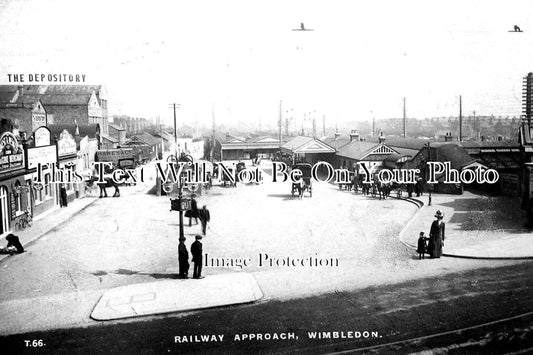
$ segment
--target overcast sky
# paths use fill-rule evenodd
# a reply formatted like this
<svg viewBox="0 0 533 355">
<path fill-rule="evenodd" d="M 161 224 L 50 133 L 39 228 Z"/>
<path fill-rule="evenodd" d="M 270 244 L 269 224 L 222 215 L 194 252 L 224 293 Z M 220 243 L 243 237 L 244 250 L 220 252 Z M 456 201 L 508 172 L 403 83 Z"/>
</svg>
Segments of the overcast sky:
<svg viewBox="0 0 533 355">
<path fill-rule="evenodd" d="M 12 1 L 0 0 L 0 83 L 7 83 L 7 73 L 47 73 L 86 74 L 89 84 L 104 84 L 108 90 L 110 113 L 149 117 L 159 115 L 169 123 L 173 113 L 168 106 L 173 101 L 181 104 L 177 118 L 186 122 L 210 123 L 212 106 L 218 123 L 250 122 L 277 123 L 280 99 L 283 113 L 299 119 L 306 113 L 331 122 L 353 121 L 402 116 L 403 97 L 407 98 L 407 117 L 425 117 L 458 115 L 458 96 L 463 95 L 463 113 L 468 116 L 475 110 L 478 115 L 520 115 L 522 78 L 533 69 L 533 1 L 164 1 L 36 1 Z M 294 31 L 302 23 L 315 31 Z M 514 25 L 521 26 L 523 33 L 510 33 Z"/>
</svg>

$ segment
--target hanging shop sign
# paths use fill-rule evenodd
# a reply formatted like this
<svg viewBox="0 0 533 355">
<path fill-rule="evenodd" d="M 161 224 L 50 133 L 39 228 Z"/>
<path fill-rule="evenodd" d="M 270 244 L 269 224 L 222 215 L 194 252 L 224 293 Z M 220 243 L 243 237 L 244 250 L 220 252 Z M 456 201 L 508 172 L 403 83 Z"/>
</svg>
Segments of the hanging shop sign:
<svg viewBox="0 0 533 355">
<path fill-rule="evenodd" d="M 60 157 L 69 155 L 76 154 L 77 151 L 76 146 L 76 142 L 74 138 L 71 133 L 69 133 L 66 129 L 61 132 L 59 139 L 57 143 L 58 147 L 58 156 Z"/>
<path fill-rule="evenodd" d="M 4 132 L 0 137 L 0 172 L 16 169 L 24 166 L 24 160 L 23 147 L 19 145 L 16 136 L 9 132 Z"/>
<path fill-rule="evenodd" d="M 50 131 L 47 127 L 43 126 L 42 126 L 38 128 L 37 128 L 34 133 L 34 137 L 35 147 L 49 146 L 51 143 L 51 135 Z"/>
</svg>

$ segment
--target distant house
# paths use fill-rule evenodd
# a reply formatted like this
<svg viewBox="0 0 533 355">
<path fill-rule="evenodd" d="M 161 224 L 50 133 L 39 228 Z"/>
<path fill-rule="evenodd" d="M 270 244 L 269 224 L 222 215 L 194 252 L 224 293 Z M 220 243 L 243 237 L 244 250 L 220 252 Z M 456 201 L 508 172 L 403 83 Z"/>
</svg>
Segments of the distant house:
<svg viewBox="0 0 533 355">
<path fill-rule="evenodd" d="M 121 125 L 112 123 L 109 123 L 108 126 L 109 130 L 109 134 L 104 136 L 106 139 L 110 139 L 107 137 L 112 137 L 115 141 L 119 141 L 116 143 L 120 146 L 124 144 L 126 140 L 126 131 Z"/>
<path fill-rule="evenodd" d="M 124 146 L 136 147 L 139 148 L 142 153 L 142 160 L 152 160 L 156 158 L 160 153 L 162 154 L 163 145 L 161 137 L 156 137 L 148 133 L 142 133 L 140 134 L 134 135 L 127 140 L 124 144 Z"/>
</svg>

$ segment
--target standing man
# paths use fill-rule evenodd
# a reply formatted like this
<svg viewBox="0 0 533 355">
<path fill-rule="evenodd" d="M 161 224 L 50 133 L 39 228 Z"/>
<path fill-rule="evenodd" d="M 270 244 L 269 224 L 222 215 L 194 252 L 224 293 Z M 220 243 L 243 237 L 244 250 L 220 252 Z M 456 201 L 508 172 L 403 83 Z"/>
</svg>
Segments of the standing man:
<svg viewBox="0 0 533 355">
<path fill-rule="evenodd" d="M 191 247 L 192 261 L 194 264 L 193 274 L 193 278 L 198 279 L 203 278 L 203 276 L 201 276 L 202 266 L 202 260 L 203 262 L 202 255 L 202 245 L 201 241 L 202 237 L 201 235 L 196 235 L 196 241 L 192 243 Z"/>
<path fill-rule="evenodd" d="M 207 224 L 210 220 L 210 213 L 208 209 L 207 211 L 206 205 L 203 205 L 202 209 L 198 212 L 202 227 L 202 231 L 203 235 L 206 235 L 206 230 Z"/>
<path fill-rule="evenodd" d="M 192 218 L 196 219 L 195 220 L 195 223 L 198 224 L 198 212 L 197 203 L 195 199 L 196 195 L 192 193 L 191 198 L 191 209 L 186 211 L 185 216 L 185 217 L 189 217 L 189 227 L 191 227 L 192 223 Z"/>
<path fill-rule="evenodd" d="M 180 237 L 179 239 L 178 254 L 179 270 L 179 274 L 180 278 L 188 278 L 189 263 L 188 260 L 189 255 L 186 247 L 184 243 L 186 239 L 185 237 Z"/>
</svg>

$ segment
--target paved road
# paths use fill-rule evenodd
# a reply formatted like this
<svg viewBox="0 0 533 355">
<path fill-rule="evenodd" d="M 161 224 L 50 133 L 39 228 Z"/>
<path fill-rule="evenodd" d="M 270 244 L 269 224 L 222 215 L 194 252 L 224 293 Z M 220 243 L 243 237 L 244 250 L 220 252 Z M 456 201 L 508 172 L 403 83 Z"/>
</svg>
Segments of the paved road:
<svg viewBox="0 0 533 355">
<path fill-rule="evenodd" d="M 421 279 L 400 284 L 366 288 L 358 291 L 340 291 L 296 300 L 264 302 L 257 304 L 214 309 L 190 314 L 179 314 L 148 319 L 139 319 L 127 322 L 111 322 L 85 328 L 39 332 L 0 338 L 2 349 L 9 348 L 18 353 L 139 353 L 143 354 L 236 352 L 247 353 L 270 352 L 277 353 L 323 353 L 342 352 L 362 348 L 364 353 L 409 353 L 431 349 L 448 353 L 503 353 L 533 348 L 533 299 L 530 292 L 533 286 L 532 261 L 509 266 L 481 269 L 449 274 L 438 278 Z M 309 332 L 336 332 L 351 332 L 377 332 L 377 338 L 357 339 L 309 339 Z M 236 334 L 242 339 L 244 334 L 262 334 L 264 338 L 266 333 L 293 334 L 299 339 L 283 340 L 235 340 Z M 215 341 L 184 343 L 184 339 L 190 339 L 200 335 L 223 336 L 223 341 Z M 42 340 L 46 345 L 37 349 L 26 347 L 24 340 Z M 495 323 L 458 332 L 453 331 L 491 322 Z M 508 319 L 529 312 L 529 316 Z M 427 338 L 408 340 L 422 336 Z M 390 345 L 382 345 L 392 342 L 400 342 Z M 498 322 L 502 317 L 508 320 Z M 426 337 L 447 332 L 438 336 Z"/>
</svg>

